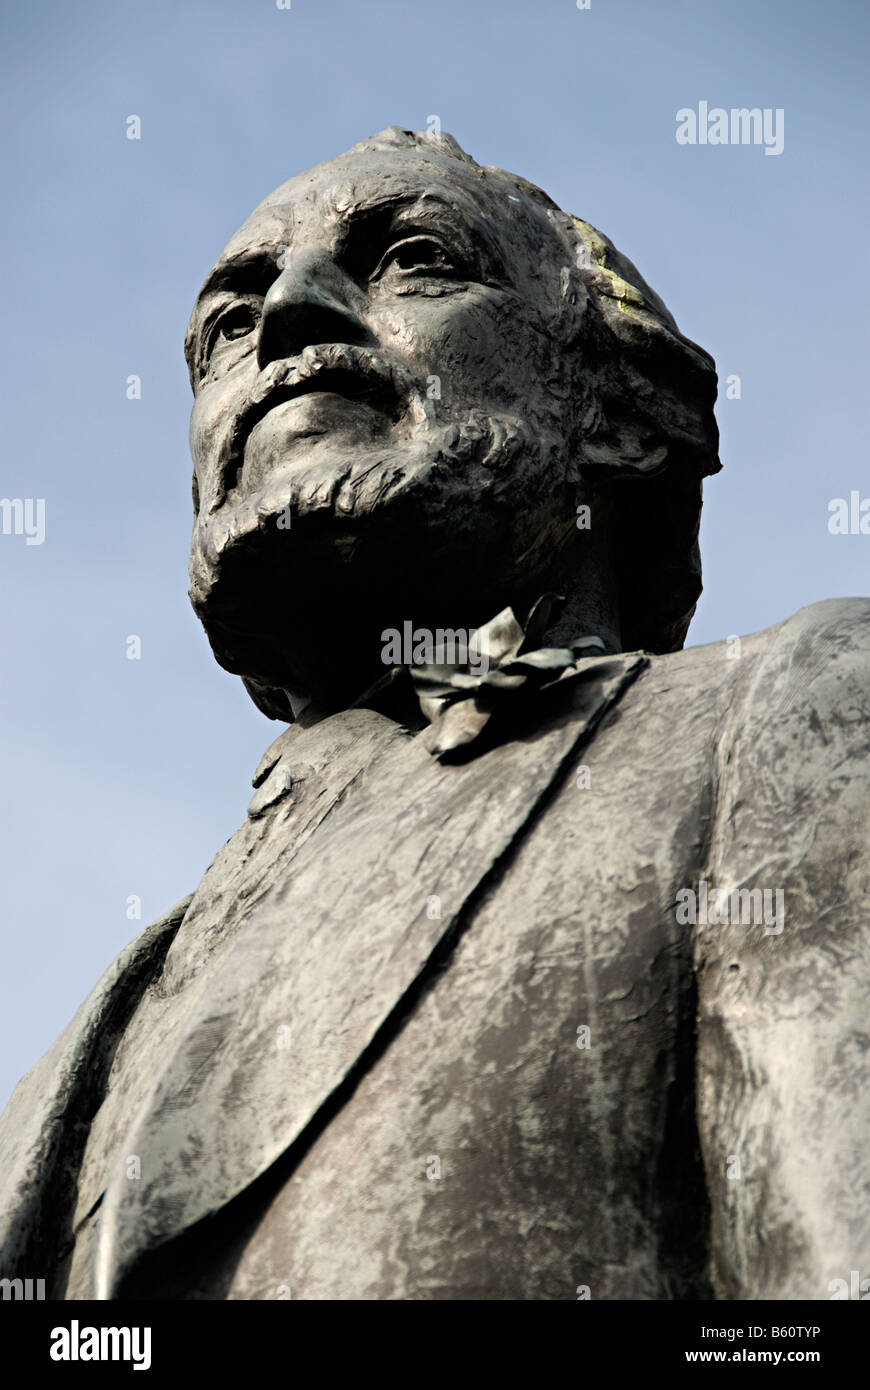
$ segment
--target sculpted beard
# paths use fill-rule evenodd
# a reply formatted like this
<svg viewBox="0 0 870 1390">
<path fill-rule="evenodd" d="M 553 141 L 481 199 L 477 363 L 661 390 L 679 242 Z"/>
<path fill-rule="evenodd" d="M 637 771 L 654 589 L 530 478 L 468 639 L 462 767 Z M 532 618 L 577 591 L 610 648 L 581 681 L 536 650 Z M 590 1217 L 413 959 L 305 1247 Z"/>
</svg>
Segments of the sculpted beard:
<svg viewBox="0 0 870 1390">
<path fill-rule="evenodd" d="M 380 652 L 382 630 L 411 618 L 422 626 L 480 626 L 502 606 L 506 579 L 521 554 L 524 578 L 533 588 L 573 529 L 573 507 L 554 508 L 553 494 L 567 488 L 566 441 L 554 431 L 552 417 L 536 420 L 524 402 L 525 415 L 471 408 L 460 418 L 449 418 L 418 380 L 372 351 L 339 347 L 305 349 L 305 368 L 326 387 L 326 372 L 339 372 L 349 352 L 357 373 L 364 354 L 368 377 L 390 383 L 400 406 L 386 440 L 373 437 L 346 448 L 338 436 L 300 456 L 299 442 L 285 466 L 279 461 L 265 476 L 228 437 L 219 452 L 210 510 L 203 504 L 195 524 L 191 558 L 191 598 L 219 661 L 228 671 L 295 692 L 335 683 L 339 666 L 359 663 L 361 673 L 338 679 L 357 695 L 366 683 L 362 672 Z M 285 363 L 273 363 L 261 373 L 251 398 L 292 390 L 295 382 Z M 567 520 L 554 530 L 553 513 Z"/>
</svg>

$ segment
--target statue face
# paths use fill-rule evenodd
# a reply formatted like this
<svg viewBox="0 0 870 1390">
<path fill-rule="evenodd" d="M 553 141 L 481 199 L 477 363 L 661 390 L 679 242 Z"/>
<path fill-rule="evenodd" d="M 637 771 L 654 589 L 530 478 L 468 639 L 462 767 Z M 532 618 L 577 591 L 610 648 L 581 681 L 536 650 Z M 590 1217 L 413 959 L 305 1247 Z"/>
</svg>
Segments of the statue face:
<svg viewBox="0 0 870 1390">
<path fill-rule="evenodd" d="M 354 151 L 287 182 L 262 203 L 229 243 L 198 298 L 188 334 L 196 397 L 191 422 L 197 512 L 191 564 L 191 596 L 221 661 L 228 669 L 293 688 L 312 684 L 334 623 L 379 651 L 381 629 L 405 620 L 475 627 L 519 591 L 534 590 L 553 550 L 571 535 L 575 512 L 566 500 L 565 377 L 559 351 L 564 335 L 566 252 L 545 211 L 508 180 L 435 150 L 377 147 Z"/>
</svg>

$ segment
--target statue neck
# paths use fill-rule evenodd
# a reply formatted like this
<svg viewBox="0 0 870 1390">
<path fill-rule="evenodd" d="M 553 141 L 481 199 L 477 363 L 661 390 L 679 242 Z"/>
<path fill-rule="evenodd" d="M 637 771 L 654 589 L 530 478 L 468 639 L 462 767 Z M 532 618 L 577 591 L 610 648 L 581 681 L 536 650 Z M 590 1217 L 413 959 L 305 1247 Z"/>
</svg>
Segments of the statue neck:
<svg viewBox="0 0 870 1390">
<path fill-rule="evenodd" d="M 515 593 L 505 589 L 503 600 L 496 601 L 484 622 L 509 605 L 524 626 L 530 610 L 545 591 L 564 595 L 565 601 L 557 610 L 545 631 L 541 646 L 569 646 L 578 638 L 596 636 L 603 642 L 606 653 L 622 651 L 616 585 L 612 557 L 603 526 L 596 535 L 592 530 L 578 533 L 545 574 L 534 583 Z M 414 731 L 426 725 L 409 674 L 400 668 L 385 671 L 369 668 L 356 694 L 331 707 L 327 701 L 308 699 L 287 691 L 297 723 L 305 727 L 343 709 L 362 707 L 377 710 Z"/>
</svg>

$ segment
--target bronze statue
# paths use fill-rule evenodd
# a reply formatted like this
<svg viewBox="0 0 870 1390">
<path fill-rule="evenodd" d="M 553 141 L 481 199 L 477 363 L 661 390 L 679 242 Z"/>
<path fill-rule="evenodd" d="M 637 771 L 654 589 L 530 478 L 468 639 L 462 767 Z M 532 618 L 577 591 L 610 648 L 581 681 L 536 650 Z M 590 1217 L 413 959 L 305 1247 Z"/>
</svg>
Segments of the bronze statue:
<svg viewBox="0 0 870 1390">
<path fill-rule="evenodd" d="M 199 295 L 189 328 L 195 511 L 190 594 L 220 664 L 241 676 L 259 708 L 286 726 L 259 763 L 246 822 L 220 851 L 194 894 L 128 946 L 45 1058 L 20 1084 L 0 1127 L 2 1273 L 46 1277 L 53 1298 L 240 1299 L 828 1299 L 830 1282 L 866 1264 L 868 1248 L 867 953 L 870 602 L 820 602 L 762 634 L 682 651 L 701 584 L 697 540 L 702 478 L 718 470 L 714 366 L 610 241 L 519 177 L 475 164 L 449 136 L 391 129 L 277 188 L 230 241 Z"/>
</svg>

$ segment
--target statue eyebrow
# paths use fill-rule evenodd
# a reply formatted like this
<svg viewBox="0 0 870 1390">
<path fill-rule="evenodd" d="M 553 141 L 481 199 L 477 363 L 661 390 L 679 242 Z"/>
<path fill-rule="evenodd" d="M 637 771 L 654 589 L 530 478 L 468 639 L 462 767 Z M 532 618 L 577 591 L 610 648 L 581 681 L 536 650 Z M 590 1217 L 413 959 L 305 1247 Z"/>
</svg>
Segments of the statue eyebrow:
<svg viewBox="0 0 870 1390">
<path fill-rule="evenodd" d="M 353 270 L 359 253 L 365 250 L 363 236 L 369 230 L 375 238 L 389 235 L 418 227 L 423 230 L 430 221 L 434 231 L 440 225 L 447 234 L 457 239 L 468 255 L 474 252 L 475 244 L 483 249 L 487 260 L 493 268 L 500 267 L 502 259 L 480 212 L 464 199 L 449 199 L 425 188 L 410 192 L 404 191 L 386 195 L 370 203 L 343 211 L 336 209 L 340 222 L 337 251 Z"/>
<path fill-rule="evenodd" d="M 211 295 L 222 290 L 230 289 L 240 292 L 259 292 L 273 280 L 278 273 L 277 259 L 283 247 L 277 246 L 268 249 L 261 247 L 243 251 L 224 261 L 218 261 L 206 279 L 197 298 L 197 307 Z"/>
<path fill-rule="evenodd" d="M 268 248 L 260 247 L 243 250 L 229 258 L 217 262 L 203 284 L 197 297 L 194 313 L 198 317 L 201 311 L 201 305 L 216 293 L 227 290 L 239 292 L 263 292 L 276 277 L 278 272 L 277 260 L 284 244 Z M 345 212 L 337 211 L 339 220 L 339 238 L 342 249 L 345 243 L 368 224 L 391 221 L 393 217 L 422 203 L 421 214 L 435 203 L 438 213 L 456 215 L 456 206 L 437 196 L 420 189 L 412 193 L 405 192 L 386 195 L 368 204 L 350 209 Z"/>
<path fill-rule="evenodd" d="M 430 215 L 450 218 L 450 231 L 463 232 L 461 224 L 471 215 L 488 252 L 493 256 L 496 251 L 484 222 L 475 209 L 423 188 L 412 192 L 403 191 L 385 195 L 367 204 L 342 212 L 337 209 L 340 224 L 339 249 L 344 251 L 348 243 L 368 225 L 386 231 L 393 219 L 415 212 L 423 221 Z M 240 293 L 264 293 L 278 274 L 277 259 L 285 245 L 244 250 L 225 260 L 219 260 L 207 277 L 198 295 L 194 312 L 197 319 L 201 314 L 201 307 L 209 297 L 222 290 L 233 290 Z"/>
<path fill-rule="evenodd" d="M 421 203 L 425 207 L 435 207 L 439 211 L 456 212 L 456 204 L 434 192 L 423 188 L 415 190 L 403 190 L 392 192 L 345 210 L 336 208 L 336 212 L 343 223 L 347 226 L 370 217 L 385 216 L 414 208 Z"/>
<path fill-rule="evenodd" d="M 225 260 L 219 260 L 207 277 L 195 301 L 185 338 L 185 354 L 193 381 L 195 361 L 203 328 L 208 319 L 210 302 L 222 293 L 232 292 L 238 294 L 251 293 L 264 294 L 280 272 L 276 261 L 283 247 L 267 248 L 260 246 L 255 249 L 247 249 Z"/>
</svg>

